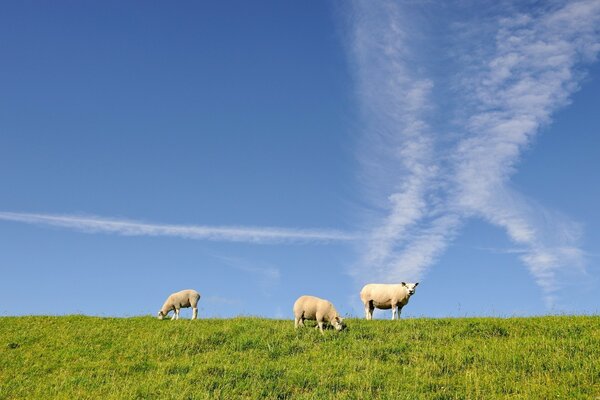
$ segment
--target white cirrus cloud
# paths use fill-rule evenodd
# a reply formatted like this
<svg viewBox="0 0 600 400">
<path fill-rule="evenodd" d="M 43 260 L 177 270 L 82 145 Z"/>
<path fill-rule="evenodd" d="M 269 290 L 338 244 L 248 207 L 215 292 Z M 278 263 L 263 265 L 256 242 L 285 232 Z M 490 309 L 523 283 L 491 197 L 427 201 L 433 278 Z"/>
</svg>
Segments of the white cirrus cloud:
<svg viewBox="0 0 600 400">
<path fill-rule="evenodd" d="M 234 227 L 191 225 L 158 224 L 88 216 L 59 215 L 30 213 L 0 212 L 0 220 L 18 222 L 39 225 L 46 225 L 70 229 L 90 233 L 109 233 L 127 236 L 168 236 L 200 240 L 260 243 L 303 242 L 317 242 L 350 241 L 358 239 L 358 235 L 334 230 L 304 229 L 292 229 L 268 227 Z"/>
<path fill-rule="evenodd" d="M 363 249 L 363 257 L 354 270 L 360 279 L 419 279 L 444 251 L 468 218 L 480 218 L 505 230 L 509 238 L 523 249 L 520 258 L 550 299 L 559 286 L 558 274 L 565 270 L 584 269 L 585 255 L 579 245 L 582 229 L 581 225 L 516 191 L 509 183 L 522 154 L 542 128 L 550 123 L 554 111 L 568 104 L 584 76 L 583 65 L 595 61 L 600 48 L 600 0 L 565 1 L 546 4 L 503 2 L 498 5 L 463 2 L 445 3 L 442 8 L 430 2 L 374 2 L 358 0 L 350 16 L 349 54 L 357 82 L 357 93 L 364 123 L 359 149 L 366 196 L 373 204 L 368 212 L 370 237 Z"/>
</svg>

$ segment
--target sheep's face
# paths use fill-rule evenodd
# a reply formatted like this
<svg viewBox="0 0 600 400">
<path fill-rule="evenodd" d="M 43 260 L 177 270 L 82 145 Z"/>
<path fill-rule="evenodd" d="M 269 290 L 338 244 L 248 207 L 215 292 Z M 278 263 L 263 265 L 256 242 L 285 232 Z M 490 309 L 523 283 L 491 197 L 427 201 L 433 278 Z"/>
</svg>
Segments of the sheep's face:
<svg viewBox="0 0 600 400">
<path fill-rule="evenodd" d="M 163 312 L 161 311 L 159 311 L 158 314 L 158 318 L 159 320 L 163 320 L 165 316 Z"/>
<path fill-rule="evenodd" d="M 419 283 L 408 283 L 402 282 L 402 284 L 408 291 L 408 295 L 411 296 L 415 293 L 415 289 L 416 287 Z"/>
<path fill-rule="evenodd" d="M 342 318 L 338 316 L 331 321 L 331 323 L 336 331 L 339 331 L 343 330 L 346 326 Z"/>
</svg>

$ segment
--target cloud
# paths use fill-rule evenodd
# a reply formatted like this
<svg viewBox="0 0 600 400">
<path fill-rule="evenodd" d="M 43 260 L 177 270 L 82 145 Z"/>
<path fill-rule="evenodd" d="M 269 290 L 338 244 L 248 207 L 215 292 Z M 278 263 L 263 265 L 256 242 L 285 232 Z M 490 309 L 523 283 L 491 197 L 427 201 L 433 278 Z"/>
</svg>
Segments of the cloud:
<svg viewBox="0 0 600 400">
<path fill-rule="evenodd" d="M 510 180 L 524 151 L 543 127 L 549 125 L 553 112 L 567 104 L 584 76 L 582 66 L 595 60 L 600 49 L 600 0 L 589 0 L 526 5 L 505 2 L 499 7 L 474 7 L 469 1 L 452 3 L 439 13 L 431 13 L 432 3 L 382 1 L 375 3 L 358 0 L 350 17 L 349 53 L 357 81 L 357 92 L 364 123 L 359 149 L 366 196 L 373 206 L 368 210 L 370 238 L 362 250 L 363 257 L 354 269 L 357 278 L 390 281 L 402 279 L 420 279 L 443 252 L 468 218 L 480 218 L 505 230 L 510 239 L 524 249 L 520 258 L 550 299 L 559 286 L 558 274 L 566 270 L 583 270 L 586 256 L 579 246 L 582 226 L 557 212 L 549 210 L 511 187 Z"/>
<path fill-rule="evenodd" d="M 0 212 L 0 220 L 19 222 L 38 225 L 46 225 L 64 228 L 89 233 L 109 233 L 127 236 L 167 236 L 198 240 L 241 242 L 255 243 L 328 242 L 344 242 L 358 239 L 358 235 L 334 230 L 302 229 L 291 229 L 267 227 L 233 227 L 190 225 L 177 225 L 155 224 L 90 216 L 77 216 L 6 212 Z"/>
<path fill-rule="evenodd" d="M 466 135 L 457 145 L 453 156 L 454 174 L 449 178 L 456 189 L 450 195 L 452 203 L 467 215 L 476 215 L 504 229 L 512 241 L 529 249 L 521 259 L 547 294 L 558 288 L 556 274 L 563 268 L 582 268 L 584 261 L 583 251 L 577 246 L 583 227 L 563 216 L 549 210 L 511 188 L 508 181 L 514 172 L 521 155 L 541 128 L 551 122 L 552 113 L 569 102 L 570 95 L 578 89 L 582 74 L 580 68 L 582 64 L 594 60 L 600 48 L 600 1 L 580 1 L 566 3 L 559 8 L 498 18 L 497 30 L 488 54 L 480 62 L 470 65 L 469 74 L 460 77 L 465 89 L 461 96 L 465 100 L 462 114 L 468 116 L 462 123 Z"/>
<path fill-rule="evenodd" d="M 412 24 L 392 2 L 384 2 L 375 7 L 369 2 L 354 2 L 354 13 L 356 17 L 350 50 L 354 60 L 360 104 L 364 115 L 364 134 L 360 143 L 359 159 L 363 168 L 362 181 L 365 188 L 365 195 L 377 205 L 376 222 L 364 227 L 371 232 L 364 247 L 362 264 L 379 271 L 394 258 L 395 249 L 410 228 L 426 217 L 428 206 L 426 196 L 437 168 L 432 162 L 433 139 L 431 130 L 426 121 L 433 84 L 430 79 L 420 77 L 405 60 L 412 57 L 411 50 L 405 41 L 411 34 Z"/>
<path fill-rule="evenodd" d="M 228 267 L 235 269 L 237 272 L 255 277 L 257 283 L 261 290 L 263 295 L 268 297 L 271 296 L 271 289 L 277 285 L 280 281 L 281 273 L 279 268 L 267 263 L 254 261 L 252 262 L 242 258 L 229 256 L 213 255 L 214 259 L 215 258 Z"/>
<path fill-rule="evenodd" d="M 207 296 L 203 297 L 203 300 L 207 303 L 214 305 L 231 306 L 237 306 L 242 304 L 243 303 L 241 299 L 230 297 L 224 296 L 210 295 L 212 296 Z"/>
<path fill-rule="evenodd" d="M 242 272 L 254 275 L 260 276 L 263 283 L 269 286 L 280 280 L 280 270 L 274 266 L 254 263 L 250 263 L 243 259 L 235 257 L 218 256 L 216 254 L 214 257 L 221 261 L 221 262 Z"/>
</svg>

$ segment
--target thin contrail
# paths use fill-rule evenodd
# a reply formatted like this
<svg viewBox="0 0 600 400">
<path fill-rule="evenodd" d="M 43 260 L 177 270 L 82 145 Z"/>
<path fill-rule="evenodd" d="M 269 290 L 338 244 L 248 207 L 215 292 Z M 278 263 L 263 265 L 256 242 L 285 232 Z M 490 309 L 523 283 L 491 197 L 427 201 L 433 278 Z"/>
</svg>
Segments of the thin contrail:
<svg viewBox="0 0 600 400">
<path fill-rule="evenodd" d="M 217 226 L 159 224 L 90 216 L 57 215 L 49 214 L 5 212 L 0 212 L 0 220 L 58 227 L 90 233 L 109 233 L 127 236 L 166 236 L 200 240 L 261 243 L 296 242 L 341 242 L 357 240 L 360 235 L 335 230 L 317 229 L 298 229 L 267 227 L 239 227 Z"/>
</svg>

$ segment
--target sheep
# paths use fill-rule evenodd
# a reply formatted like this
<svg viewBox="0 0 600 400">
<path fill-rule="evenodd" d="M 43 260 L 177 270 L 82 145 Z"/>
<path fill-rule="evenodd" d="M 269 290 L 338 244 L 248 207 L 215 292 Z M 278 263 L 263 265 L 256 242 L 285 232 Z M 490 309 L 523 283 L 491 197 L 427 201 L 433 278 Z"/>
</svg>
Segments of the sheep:
<svg viewBox="0 0 600 400">
<path fill-rule="evenodd" d="M 158 313 L 158 318 L 161 320 L 167 316 L 170 311 L 174 311 L 173 317 L 170 319 L 174 320 L 179 319 L 179 313 L 181 308 L 187 308 L 192 307 L 193 311 L 192 320 L 196 319 L 198 311 L 197 305 L 201 295 L 196 291 L 192 289 L 184 290 L 171 294 L 164 303 L 161 309 Z"/>
<path fill-rule="evenodd" d="M 407 283 L 403 282 L 400 284 L 368 284 L 363 287 L 360 293 L 360 297 L 364 305 L 367 320 L 372 320 L 374 308 L 383 309 L 392 309 L 392 320 L 399 319 L 402 308 L 408 303 L 409 299 L 415 292 L 415 288 L 420 283 Z"/>
<path fill-rule="evenodd" d="M 324 322 L 329 322 L 338 332 L 347 327 L 331 302 L 317 297 L 304 295 L 298 298 L 294 304 L 293 308 L 295 320 L 294 325 L 296 329 L 299 327 L 304 327 L 304 319 L 316 320 L 318 329 L 324 334 L 323 329 Z"/>
</svg>

